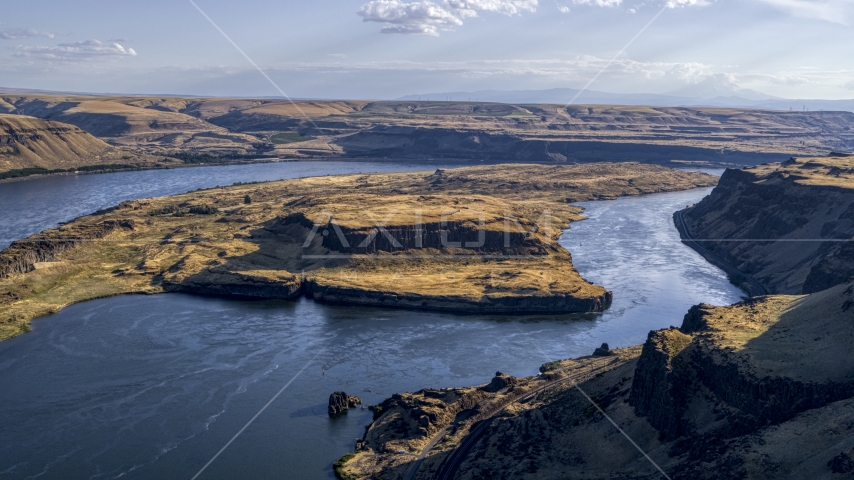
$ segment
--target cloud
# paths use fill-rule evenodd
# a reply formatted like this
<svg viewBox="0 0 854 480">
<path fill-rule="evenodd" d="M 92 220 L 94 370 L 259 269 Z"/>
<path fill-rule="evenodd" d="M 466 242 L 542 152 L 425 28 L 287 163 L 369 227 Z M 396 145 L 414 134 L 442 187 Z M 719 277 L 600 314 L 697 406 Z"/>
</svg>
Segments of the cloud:
<svg viewBox="0 0 854 480">
<path fill-rule="evenodd" d="M 583 5 L 587 5 L 601 7 L 617 7 L 623 5 L 623 0 L 572 0 L 574 4 Z M 668 0 L 663 4 L 670 8 L 693 6 L 702 6 L 710 4 L 710 2 L 715 0 Z M 641 3 L 627 9 L 628 13 L 636 13 L 638 7 L 645 5 Z"/>
<path fill-rule="evenodd" d="M 842 85 L 843 88 L 850 90 L 854 90 L 854 80 L 852 80 Z"/>
<path fill-rule="evenodd" d="M 443 0 L 440 4 L 430 0 L 423 0 L 409 3 L 398 0 L 372 0 L 362 6 L 357 13 L 366 22 L 376 22 L 384 24 L 381 33 L 395 33 L 437 35 L 440 29 L 449 30 L 463 25 L 463 19 L 478 16 L 478 12 L 488 12 L 506 15 L 516 15 L 526 11 L 535 11 L 539 0 Z"/>
<path fill-rule="evenodd" d="M 600 7 L 613 7 L 618 6 L 622 4 L 622 0 L 573 0 L 573 3 L 583 5 L 592 5 Z"/>
<path fill-rule="evenodd" d="M 667 72 L 667 75 L 685 82 L 693 84 L 698 83 L 714 75 L 714 73 L 711 66 L 696 62 L 690 62 L 686 63 L 681 63 L 673 65 Z"/>
<path fill-rule="evenodd" d="M 850 0 L 757 0 L 792 15 L 797 17 L 817 19 L 839 24 L 848 25 L 854 15 L 854 6 Z"/>
<path fill-rule="evenodd" d="M 18 39 L 36 37 L 41 37 L 53 39 L 56 35 L 54 33 L 38 31 L 32 28 L 28 28 L 24 29 L 13 29 L 0 31 L 0 39 Z"/>
<path fill-rule="evenodd" d="M 120 42 L 124 43 L 132 41 L 130 39 L 122 37 L 118 37 L 116 38 L 112 38 L 108 41 L 112 42 L 116 42 L 116 43 Z"/>
<path fill-rule="evenodd" d="M 557 7 L 560 12 L 564 14 L 567 14 L 571 12 L 570 8 L 566 6 L 559 4 L 556 2 Z"/>
<path fill-rule="evenodd" d="M 704 0 L 668 0 L 666 5 L 670 8 L 684 7 L 689 6 L 701 6 L 708 5 L 710 1 Z"/>
<path fill-rule="evenodd" d="M 20 46 L 17 48 L 18 52 L 15 56 L 37 58 L 48 60 L 78 60 L 94 58 L 135 56 L 138 54 L 131 48 L 126 48 L 117 43 L 104 43 L 97 40 L 88 40 L 84 41 L 69 43 L 63 43 L 53 47 L 42 47 Z"/>
</svg>

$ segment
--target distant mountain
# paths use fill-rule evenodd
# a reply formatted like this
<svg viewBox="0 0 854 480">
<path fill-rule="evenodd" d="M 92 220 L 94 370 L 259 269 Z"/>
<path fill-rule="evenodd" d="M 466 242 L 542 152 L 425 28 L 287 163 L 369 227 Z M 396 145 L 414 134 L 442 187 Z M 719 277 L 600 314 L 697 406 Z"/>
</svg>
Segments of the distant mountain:
<svg viewBox="0 0 854 480">
<path fill-rule="evenodd" d="M 688 98 L 708 100 L 721 98 L 725 100 L 729 99 L 734 102 L 751 101 L 780 100 L 781 98 L 768 95 L 752 90 L 742 88 L 730 80 L 728 76 L 721 74 L 710 76 L 710 77 L 698 83 L 684 87 L 669 93 L 669 95 Z"/>
<path fill-rule="evenodd" d="M 578 95 L 579 89 L 561 88 L 538 90 L 521 90 L 505 91 L 495 90 L 463 91 L 414 95 L 409 95 L 395 99 L 401 101 L 444 101 L 448 100 L 458 102 L 472 101 L 519 104 L 568 104 L 575 98 L 574 104 L 624 105 L 678 107 L 757 108 L 775 110 L 801 110 L 854 111 L 854 100 L 788 99 L 767 95 L 753 90 L 740 88 L 725 77 L 721 78 L 712 77 L 702 82 L 665 94 L 622 94 L 588 90 Z"/>
<path fill-rule="evenodd" d="M 543 90 L 516 90 L 512 91 L 484 90 L 469 92 L 462 91 L 441 93 L 431 93 L 416 95 L 409 95 L 396 99 L 404 101 L 469 101 L 505 103 L 560 104 L 574 103 L 579 104 L 602 104 L 674 106 L 684 104 L 688 99 L 681 97 L 669 95 L 647 94 L 621 94 L 589 90 L 585 91 L 579 95 L 579 90 L 570 88 L 556 88 Z"/>
</svg>

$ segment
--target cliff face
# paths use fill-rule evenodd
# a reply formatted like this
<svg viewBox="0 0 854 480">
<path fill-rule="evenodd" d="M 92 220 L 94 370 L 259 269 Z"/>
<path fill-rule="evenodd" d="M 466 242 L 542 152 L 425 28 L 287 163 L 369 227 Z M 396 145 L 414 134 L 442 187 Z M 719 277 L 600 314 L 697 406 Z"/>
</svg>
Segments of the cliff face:
<svg viewBox="0 0 854 480">
<path fill-rule="evenodd" d="M 686 410 L 691 380 L 691 372 L 682 353 L 691 343 L 692 338 L 675 328 L 650 333 L 638 362 L 629 399 L 630 404 L 634 406 L 638 415 L 647 417 L 652 425 L 666 435 L 672 438 L 684 433 L 682 418 Z"/>
<path fill-rule="evenodd" d="M 407 292 L 378 291 L 374 289 L 324 284 L 308 280 L 304 285 L 304 290 L 307 296 L 319 302 L 346 305 L 357 305 L 442 311 L 466 314 L 559 314 L 571 312 L 602 312 L 610 305 L 613 299 L 612 292 L 603 289 L 599 295 L 582 297 L 569 293 L 552 292 L 547 294 L 536 294 L 524 293 L 496 296 L 488 295 L 477 297 L 451 294 L 435 295 Z"/>
<path fill-rule="evenodd" d="M 663 144 L 652 141 L 648 138 L 626 138 L 622 142 L 617 139 L 606 141 L 558 138 L 540 139 L 511 132 L 503 133 L 451 128 L 426 128 L 402 126 L 377 126 L 337 139 L 335 143 L 349 156 L 422 158 L 426 157 L 447 158 L 481 159 L 493 161 L 511 161 L 547 163 L 614 161 L 639 161 L 645 163 L 667 163 L 674 159 L 686 159 L 721 163 L 750 165 L 765 162 L 780 161 L 790 156 L 784 153 L 768 153 L 749 150 L 710 148 L 680 144 Z"/>
<path fill-rule="evenodd" d="M 376 254 L 382 252 L 398 252 L 414 249 L 435 249 L 460 248 L 482 253 L 489 253 L 543 255 L 547 254 L 547 247 L 526 233 L 511 230 L 510 226 L 515 226 L 510 219 L 506 219 L 507 228 L 502 220 L 489 225 L 474 219 L 465 221 L 425 222 L 419 224 L 372 226 L 354 228 L 337 224 L 333 219 L 322 226 L 322 247 L 332 251 L 347 254 Z M 282 219 L 283 226 L 296 224 L 309 229 L 314 228 L 314 223 L 299 211 Z M 513 219 L 527 232 L 536 231 L 536 225 L 527 220 Z"/>
<path fill-rule="evenodd" d="M 303 292 L 303 286 L 299 277 L 286 272 L 269 272 L 235 271 L 225 268 L 210 268 L 188 277 L 178 276 L 166 276 L 163 281 L 169 290 L 203 295 L 233 297 L 256 298 L 290 299 L 300 296 Z"/>
<path fill-rule="evenodd" d="M 854 157 L 840 156 L 808 159 L 793 159 L 783 163 L 739 170 L 727 170 L 712 193 L 700 203 L 677 214 L 677 224 L 682 228 L 683 237 L 694 239 L 699 247 L 712 253 L 707 258 L 714 262 L 734 267 L 760 284 L 770 293 L 798 294 L 816 292 L 846 281 L 854 276 L 854 248 L 851 241 L 854 236 Z M 734 278 L 735 283 L 743 283 L 745 279 Z"/>
</svg>

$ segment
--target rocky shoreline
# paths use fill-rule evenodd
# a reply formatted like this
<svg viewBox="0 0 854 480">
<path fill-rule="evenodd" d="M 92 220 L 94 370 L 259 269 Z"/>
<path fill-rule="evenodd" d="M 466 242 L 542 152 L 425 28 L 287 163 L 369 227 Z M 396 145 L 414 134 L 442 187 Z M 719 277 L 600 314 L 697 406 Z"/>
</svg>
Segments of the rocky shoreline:
<svg viewBox="0 0 854 480">
<path fill-rule="evenodd" d="M 848 332 L 854 301 L 854 284 L 848 283 L 808 296 L 766 296 L 725 307 L 697 305 L 686 314 L 681 326 L 651 332 L 644 346 L 613 350 L 597 349 L 597 355 L 545 364 L 537 377 L 515 378 L 498 373 L 488 385 L 397 394 L 373 408 L 378 413 L 354 451 L 336 463 L 336 474 L 343 479 L 394 478 L 599 479 L 656 477 L 659 468 L 672 478 L 728 479 L 839 478 L 854 471 L 854 409 L 854 363 L 846 353 L 854 346 Z M 611 420 L 652 460 L 648 460 L 620 436 Z"/>
<path fill-rule="evenodd" d="M 650 332 L 644 346 L 615 352 L 602 345 L 593 356 L 544 364 L 541 377 L 509 380 L 499 374 L 488 386 L 397 394 L 379 406 L 386 414 L 376 420 L 353 452 L 336 463 L 336 474 L 345 479 L 392 478 L 421 479 L 446 478 L 549 479 L 678 478 L 714 479 L 849 478 L 854 472 L 854 350 L 851 322 L 854 305 L 854 258 L 847 252 L 854 225 L 854 156 L 833 155 L 825 158 L 798 159 L 743 170 L 728 170 L 709 198 L 673 216 L 684 242 L 727 271 L 732 281 L 755 296 L 730 306 L 695 305 L 684 316 L 681 326 Z M 561 375 L 585 371 L 597 357 L 604 361 L 617 355 L 606 370 L 568 385 L 555 384 L 550 392 L 509 402 L 499 411 L 489 410 L 495 401 L 488 392 L 507 393 Z M 436 412 L 459 413 L 453 407 L 463 393 L 470 396 L 466 407 L 479 415 L 477 424 L 449 420 Z M 405 432 L 386 416 L 423 427 Z M 418 461 L 395 454 L 395 447 L 420 453 Z M 442 435 L 443 424 L 449 433 L 439 442 L 427 440 Z"/>
</svg>

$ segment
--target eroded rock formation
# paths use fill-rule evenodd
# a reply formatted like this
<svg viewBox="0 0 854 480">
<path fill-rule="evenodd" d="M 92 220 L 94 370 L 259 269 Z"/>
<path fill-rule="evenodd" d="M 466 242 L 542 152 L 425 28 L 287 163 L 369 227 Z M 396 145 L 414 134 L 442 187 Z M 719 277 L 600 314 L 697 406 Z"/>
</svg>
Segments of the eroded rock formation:
<svg viewBox="0 0 854 480">
<path fill-rule="evenodd" d="M 328 413 L 331 417 L 345 412 L 350 408 L 356 407 L 362 403 L 361 399 L 356 396 L 351 396 L 342 391 L 338 391 L 331 394 L 328 401 Z"/>
</svg>

